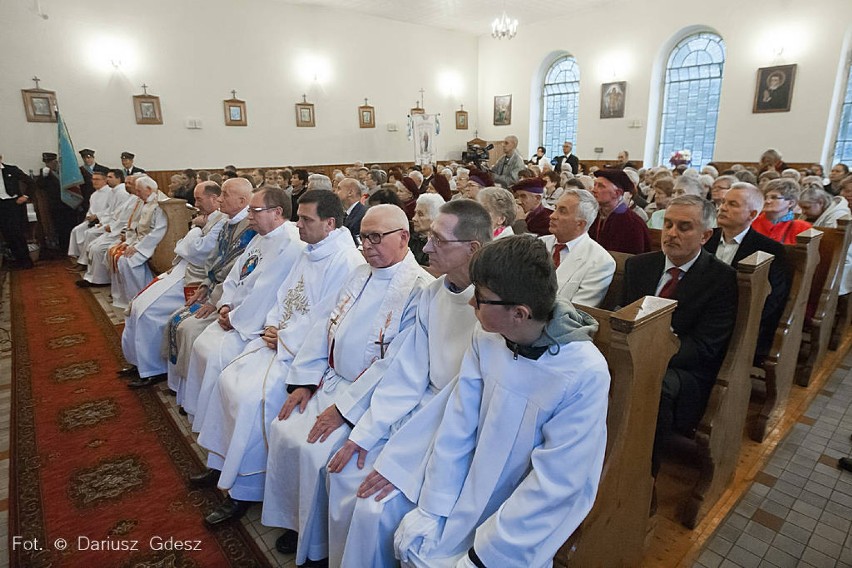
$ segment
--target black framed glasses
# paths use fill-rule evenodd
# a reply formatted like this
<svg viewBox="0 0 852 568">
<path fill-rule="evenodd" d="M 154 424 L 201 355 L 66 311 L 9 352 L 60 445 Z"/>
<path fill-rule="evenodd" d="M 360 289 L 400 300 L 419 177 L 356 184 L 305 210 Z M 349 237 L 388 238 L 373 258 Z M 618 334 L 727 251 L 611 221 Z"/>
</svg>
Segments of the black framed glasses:
<svg viewBox="0 0 852 568">
<path fill-rule="evenodd" d="M 382 241 L 385 236 L 404 230 L 402 227 L 397 229 L 393 230 L 382 233 L 360 233 L 359 236 L 362 242 L 368 241 L 374 245 L 379 245 Z"/>
<path fill-rule="evenodd" d="M 445 239 L 433 233 L 429 236 L 427 240 L 433 244 L 434 246 L 438 247 L 446 243 L 474 242 L 472 239 Z"/>
<path fill-rule="evenodd" d="M 477 309 L 481 309 L 480 308 L 482 304 L 489 305 L 514 306 L 519 305 L 517 302 L 504 300 L 485 300 L 480 298 L 479 294 L 475 292 L 474 295 L 474 299 L 476 303 Z"/>
</svg>

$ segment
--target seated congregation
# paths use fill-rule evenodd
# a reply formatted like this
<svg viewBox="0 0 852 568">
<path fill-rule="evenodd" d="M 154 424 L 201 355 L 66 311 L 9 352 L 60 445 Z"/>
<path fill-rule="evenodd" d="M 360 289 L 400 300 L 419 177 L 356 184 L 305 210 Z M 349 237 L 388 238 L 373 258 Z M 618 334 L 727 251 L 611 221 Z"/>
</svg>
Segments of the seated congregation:
<svg viewBox="0 0 852 568">
<path fill-rule="evenodd" d="M 760 441 L 774 425 L 794 382 L 803 385 L 849 323 L 852 175 L 839 163 L 830 176 L 787 168 L 773 149 L 755 166 L 635 169 L 627 162 L 585 169 L 566 141 L 564 157 L 523 161 L 511 135 L 493 169 L 457 164 L 383 168 L 358 164 L 326 174 L 299 169 L 175 173 L 167 196 L 150 174 L 129 169 L 92 170 L 87 215 L 61 237 L 82 287 L 110 286 L 113 305 L 126 315 L 122 341 L 129 389 L 166 383 L 207 454 L 206 470 L 185 472 L 191 486 L 218 486 L 229 498 L 203 520 L 210 526 L 231 522 L 259 503 L 262 524 L 283 529 L 275 547 L 305 566 L 531 566 L 639 563 L 649 515 L 654 515 L 661 467 L 681 439 L 695 444 L 700 481 L 683 500 L 681 521 L 691 528 L 711 508 L 733 475 L 744 429 Z M 749 398 L 761 411 L 749 417 Z"/>
</svg>

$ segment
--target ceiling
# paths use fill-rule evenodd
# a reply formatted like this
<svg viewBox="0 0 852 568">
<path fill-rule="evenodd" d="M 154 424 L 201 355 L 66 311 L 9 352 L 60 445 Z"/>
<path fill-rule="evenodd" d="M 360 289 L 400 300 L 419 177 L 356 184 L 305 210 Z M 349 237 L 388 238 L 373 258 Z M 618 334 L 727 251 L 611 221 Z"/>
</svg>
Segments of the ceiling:
<svg viewBox="0 0 852 568">
<path fill-rule="evenodd" d="M 338 10 L 344 10 L 404 22 L 424 25 L 479 35 L 490 32 L 492 21 L 500 16 L 504 8 L 509 17 L 519 19 L 519 35 L 523 33 L 523 25 L 561 17 L 573 17 L 579 10 L 611 3 L 612 0 L 505 0 L 501 2 L 494 0 L 279 0 L 291 4 L 317 6 Z"/>
</svg>

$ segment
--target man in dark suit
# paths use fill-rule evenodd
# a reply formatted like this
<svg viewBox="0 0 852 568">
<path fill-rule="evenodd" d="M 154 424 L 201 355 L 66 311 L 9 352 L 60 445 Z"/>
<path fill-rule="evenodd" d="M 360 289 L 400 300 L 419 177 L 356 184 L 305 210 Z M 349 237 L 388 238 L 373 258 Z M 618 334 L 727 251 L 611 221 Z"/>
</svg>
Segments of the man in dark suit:
<svg viewBox="0 0 852 568">
<path fill-rule="evenodd" d="M 144 173 L 145 170 L 134 165 L 135 155 L 129 152 L 125 151 L 121 153 L 120 159 L 121 157 L 122 168 L 126 176 L 138 173 Z"/>
<path fill-rule="evenodd" d="M 554 167 L 554 171 L 558 172 L 562 172 L 563 163 L 567 162 L 571 169 L 571 173 L 575 175 L 579 174 L 579 161 L 577 157 L 572 154 L 573 147 L 573 143 L 569 141 L 565 141 L 562 147 L 563 151 L 563 155 L 555 157 L 551 162 Z"/>
<path fill-rule="evenodd" d="M 29 195 L 34 193 L 35 187 L 32 179 L 16 166 L 9 164 L 4 164 L 0 155 L 0 233 L 10 248 L 14 261 L 14 266 L 18 268 L 32 268 L 33 264 L 30 258 L 27 243 L 27 220 L 26 205 L 29 199 Z"/>
<path fill-rule="evenodd" d="M 306 169 L 295 169 L 290 180 L 291 184 L 290 191 L 292 203 L 292 212 L 290 220 L 294 222 L 298 221 L 298 200 L 307 190 L 308 179 L 309 175 Z"/>
<path fill-rule="evenodd" d="M 672 328 L 680 343 L 679 349 L 670 361 L 663 381 L 653 456 L 652 473 L 656 477 L 660 463 L 660 447 L 673 430 L 690 436 L 702 417 L 713 385 L 726 353 L 729 340 L 735 324 L 738 292 L 735 271 L 701 247 L 711 237 L 715 211 L 714 204 L 696 196 L 686 195 L 672 200 L 666 210 L 662 235 L 662 251 L 638 255 L 627 260 L 625 268 L 623 306 L 644 296 L 653 295 L 677 300 L 678 304 L 672 316 Z"/>
<path fill-rule="evenodd" d="M 763 208 L 764 198 L 762 192 L 752 184 L 742 182 L 733 184 L 721 203 L 717 217 L 718 227 L 703 248 L 715 255 L 721 261 L 736 269 L 739 261 L 757 251 L 767 252 L 775 257 L 770 267 L 769 279 L 771 291 L 765 302 L 762 314 L 754 360 L 755 366 L 760 366 L 771 348 L 777 326 L 786 304 L 791 286 L 792 274 L 786 259 L 785 250 L 782 244 L 759 233 L 751 228 L 751 224 Z"/>
<path fill-rule="evenodd" d="M 84 165 L 80 168 L 86 171 L 91 175 L 95 172 L 99 172 L 105 175 L 109 172 L 109 168 L 97 163 L 95 157 L 95 151 L 87 148 L 79 151 L 84 163 Z"/>
<path fill-rule="evenodd" d="M 362 190 L 361 184 L 356 180 L 352 178 L 344 178 L 338 185 L 334 191 L 342 203 L 345 212 L 343 224 L 351 233 L 356 246 L 359 244 L 359 238 L 361 222 L 366 212 L 366 208 L 360 201 Z"/>
</svg>

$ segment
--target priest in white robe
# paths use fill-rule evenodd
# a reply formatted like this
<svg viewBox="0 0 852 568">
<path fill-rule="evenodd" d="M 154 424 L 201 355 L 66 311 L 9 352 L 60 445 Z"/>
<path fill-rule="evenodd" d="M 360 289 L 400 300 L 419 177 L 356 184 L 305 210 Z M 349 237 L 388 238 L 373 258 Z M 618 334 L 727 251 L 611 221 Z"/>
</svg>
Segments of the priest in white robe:
<svg viewBox="0 0 852 568">
<path fill-rule="evenodd" d="M 136 195 L 135 180 L 141 176 L 133 175 L 126 178 L 124 183 L 125 189 L 129 196 L 112 216 L 112 221 L 103 227 L 104 233 L 95 238 L 87 248 L 87 254 L 88 266 L 82 280 L 77 281 L 76 285 L 80 287 L 105 286 L 111 283 L 110 265 L 111 259 L 108 253 L 111 248 L 122 241 L 129 225 L 138 220 L 144 202 Z"/>
<path fill-rule="evenodd" d="M 106 174 L 97 170 L 92 175 L 92 186 L 94 190 L 89 199 L 89 208 L 83 221 L 72 229 L 69 243 L 68 256 L 76 259 L 84 255 L 84 247 L 87 231 L 101 223 L 108 223 L 114 199 L 111 189 L 106 182 Z M 78 262 L 79 268 L 82 268 L 82 264 Z"/>
<path fill-rule="evenodd" d="M 305 245 L 299 237 L 298 229 L 290 222 L 292 203 L 285 190 L 275 187 L 258 189 L 251 197 L 248 216 L 251 226 L 258 234 L 235 265 L 223 284 L 223 294 L 216 304 L 218 316 L 216 323 L 208 325 L 193 342 L 186 378 L 178 392 L 178 402 L 187 413 L 195 431 L 201 431 L 195 425 L 195 418 L 199 411 L 204 412 L 210 391 L 215 387 L 221 370 L 235 357 L 241 353 L 246 344 L 262 335 L 265 318 L 275 302 L 276 292 L 300 257 Z M 250 267 L 250 277 L 246 267 Z"/>
<path fill-rule="evenodd" d="M 299 200 L 297 225 L 301 240 L 307 244 L 298 262 L 278 290 L 276 300 L 266 316 L 264 335 L 248 343 L 240 355 L 223 369 L 205 405 L 200 401 L 193 425 L 201 430 L 197 443 L 208 451 L 208 472 L 190 478 L 190 483 L 197 486 L 218 484 L 234 501 L 259 502 L 263 500 L 267 454 L 266 442 L 268 425 L 277 415 L 287 397 L 285 380 L 292 362 L 312 326 L 318 321 L 326 321 L 338 295 L 350 273 L 365 262 L 352 240 L 351 233 L 343 226 L 344 210 L 340 201 L 333 192 L 319 190 L 306 192 Z M 208 518 L 208 525 L 213 521 L 223 522 L 234 517 L 225 511 Z M 204 388 L 208 388 L 208 379 L 204 380 Z"/>
<path fill-rule="evenodd" d="M 455 382 L 429 403 L 396 433 L 379 459 L 380 472 L 392 472 L 417 507 L 408 512 L 395 532 L 394 549 L 403 566 L 438 568 L 483 566 L 550 567 L 553 556 L 591 510 L 600 478 L 606 445 L 606 418 L 610 377 L 605 359 L 590 340 L 598 324 L 557 295 L 557 281 L 550 257 L 541 241 L 523 236 L 503 239 L 482 249 L 471 261 L 471 279 L 476 288 L 472 302 L 479 324 Z M 410 453 L 423 448 L 424 432 L 435 431 L 424 470 L 420 467 L 424 454 Z"/>
<path fill-rule="evenodd" d="M 200 283 L 199 269 L 214 252 L 220 233 L 229 217 L 218 210 L 221 191 L 219 185 L 212 181 L 199 183 L 194 189 L 195 206 L 200 212 L 192 221 L 192 228 L 175 246 L 175 257 L 172 268 L 151 281 L 148 286 L 132 300 L 122 335 L 122 349 L 125 359 L 132 366 L 119 371 L 119 375 L 146 378 L 166 374 L 167 362 L 162 353 L 161 342 L 169 317 L 174 311 L 184 305 L 187 298 L 185 294 Z"/>
<path fill-rule="evenodd" d="M 168 362 L 168 386 L 174 392 L 179 392 L 184 384 L 193 342 L 207 326 L 217 320 L 216 305 L 222 294 L 222 284 L 228 276 L 237 260 L 257 234 L 249 225 L 248 208 L 253 188 L 250 182 L 240 177 L 223 181 L 219 210 L 229 216 L 228 222 L 220 234 L 215 254 L 208 258 L 203 271 L 203 279 L 194 294 L 170 316 L 168 326 L 162 340 L 163 353 Z"/>
<path fill-rule="evenodd" d="M 556 267 L 559 296 L 575 304 L 597 307 L 605 298 L 616 269 L 616 262 L 608 252 L 588 235 L 588 229 L 597 217 L 599 206 L 593 195 L 589 191 L 568 188 L 557 202 L 550 218 L 549 228 L 551 235 L 541 237 Z"/>
<path fill-rule="evenodd" d="M 106 182 L 110 189 L 109 211 L 104 218 L 100 218 L 96 225 L 86 230 L 81 252 L 77 259 L 77 263 L 83 266 L 82 270 L 86 270 L 89 263 L 90 254 L 89 250 L 93 241 L 107 232 L 107 228 L 120 222 L 119 217 L 128 200 L 137 199 L 126 191 L 123 170 L 114 168 L 106 173 Z"/>
<path fill-rule="evenodd" d="M 434 279 L 419 266 L 408 248 L 408 221 L 401 209 L 392 205 L 378 205 L 369 209 L 362 220 L 360 236 L 368 266 L 359 267 L 352 273 L 328 319 L 314 326 L 292 364 L 287 380 L 289 395 L 278 416 L 269 427 L 269 451 L 262 518 L 262 524 L 298 531 L 299 539 L 296 560 L 298 564 L 328 557 L 327 496 L 323 471 L 329 459 L 345 440 L 351 430 L 335 405 L 360 376 L 385 357 L 393 339 L 401 332 L 413 325 L 420 293 Z"/>
<path fill-rule="evenodd" d="M 474 292 L 469 275 L 469 263 L 473 254 L 492 239 L 491 218 L 483 206 L 472 200 L 456 200 L 443 205 L 431 226 L 431 236 L 423 249 L 429 256 L 431 273 L 443 274 L 425 289 L 420 299 L 415 324 L 394 342 L 388 356 L 390 362 L 385 370 L 373 365 L 349 390 L 338 407 L 347 420 L 356 424 L 344 446 L 335 454 L 328 466 L 329 516 L 329 564 L 335 566 L 395 566 L 392 544 L 393 531 L 409 507 L 398 508 L 391 504 L 385 513 L 384 503 L 357 498 L 356 493 L 388 439 L 413 414 L 449 384 L 458 374 L 463 355 L 470 344 L 476 321 L 474 311 L 469 304 Z M 393 528 L 380 533 L 380 522 Z"/>
</svg>

